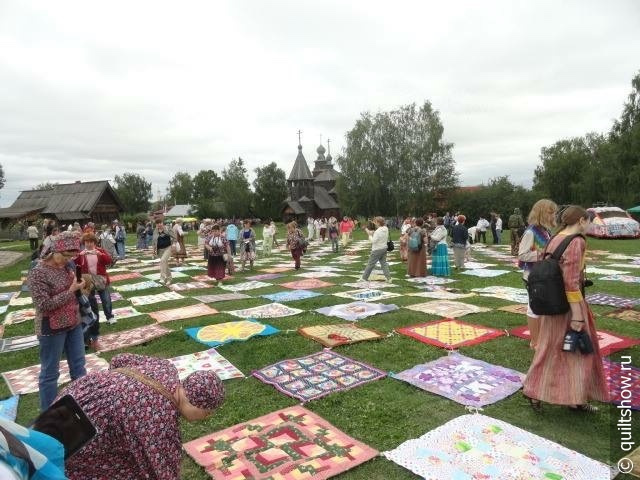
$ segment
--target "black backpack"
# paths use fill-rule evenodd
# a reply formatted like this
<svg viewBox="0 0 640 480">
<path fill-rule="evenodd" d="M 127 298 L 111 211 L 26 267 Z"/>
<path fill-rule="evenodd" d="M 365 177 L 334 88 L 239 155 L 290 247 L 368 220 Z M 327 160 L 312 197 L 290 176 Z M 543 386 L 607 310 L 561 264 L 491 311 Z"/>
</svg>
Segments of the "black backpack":
<svg viewBox="0 0 640 480">
<path fill-rule="evenodd" d="M 566 237 L 558 246 L 552 254 L 549 253 L 545 250 L 542 260 L 534 264 L 530 272 L 526 285 L 529 297 L 529 302 L 532 312 L 538 315 L 557 315 L 566 313 L 571 309 L 567 299 L 562 272 L 559 263 L 560 258 L 572 240 L 578 236 L 584 238 L 582 234 L 574 234 Z"/>
</svg>

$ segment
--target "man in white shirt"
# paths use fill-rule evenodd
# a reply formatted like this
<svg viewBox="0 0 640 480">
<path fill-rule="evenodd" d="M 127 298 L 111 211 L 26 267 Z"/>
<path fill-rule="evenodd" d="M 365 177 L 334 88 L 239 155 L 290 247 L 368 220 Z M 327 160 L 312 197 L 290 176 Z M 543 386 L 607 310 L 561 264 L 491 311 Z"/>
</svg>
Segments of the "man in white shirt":
<svg viewBox="0 0 640 480">
<path fill-rule="evenodd" d="M 503 224 L 500 214 L 496 214 L 496 230 L 497 244 L 501 244 L 501 236 Z"/>
<path fill-rule="evenodd" d="M 476 225 L 477 229 L 477 236 L 478 242 L 482 242 L 482 243 L 486 244 L 486 234 L 487 228 L 491 227 L 490 226 L 490 223 L 482 216 L 481 215 Z"/>
<path fill-rule="evenodd" d="M 39 234 L 37 227 L 33 224 L 30 224 L 27 229 L 26 231 L 29 239 L 30 245 L 31 250 L 33 251 L 37 250 L 38 246 L 38 242 Z"/>
</svg>

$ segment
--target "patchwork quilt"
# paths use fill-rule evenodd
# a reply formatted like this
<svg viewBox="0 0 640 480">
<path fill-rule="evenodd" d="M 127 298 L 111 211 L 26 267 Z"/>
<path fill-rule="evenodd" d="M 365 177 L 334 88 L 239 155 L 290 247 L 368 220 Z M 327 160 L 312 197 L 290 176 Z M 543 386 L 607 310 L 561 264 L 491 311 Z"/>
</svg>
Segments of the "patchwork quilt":
<svg viewBox="0 0 640 480">
<path fill-rule="evenodd" d="M 323 295 L 320 293 L 307 290 L 289 290 L 272 294 L 262 295 L 262 297 L 272 301 L 273 302 L 285 302 L 301 300 L 315 297 Z"/>
<path fill-rule="evenodd" d="M 607 269 L 593 266 L 589 266 L 584 270 L 588 274 L 613 275 L 620 275 L 627 274 L 630 272 L 628 271 L 623 271 L 611 269 Z"/>
<path fill-rule="evenodd" d="M 219 312 L 205 304 L 200 303 L 194 305 L 186 306 L 173 309 L 163 310 L 154 312 L 148 314 L 159 323 L 202 316 L 207 315 L 213 315 Z"/>
<path fill-rule="evenodd" d="M 112 312 L 114 316 L 117 320 L 121 320 L 127 318 L 141 315 L 143 314 L 132 307 L 120 307 L 118 308 L 113 308 Z M 104 315 L 100 315 L 100 323 L 106 322 Z"/>
<path fill-rule="evenodd" d="M 183 380 L 192 373 L 198 371 L 214 371 L 222 381 L 234 378 L 244 378 L 244 374 L 240 371 L 213 348 L 211 349 L 186 355 L 179 356 L 169 359 L 178 370 L 179 380 Z"/>
<path fill-rule="evenodd" d="M 282 287 L 293 289 L 309 289 L 329 287 L 330 286 L 334 286 L 334 284 L 321 280 L 315 279 L 305 279 L 301 280 L 288 282 L 281 284 Z"/>
<path fill-rule="evenodd" d="M 494 403 L 511 395 L 521 388 L 524 375 L 519 372 L 471 358 L 455 352 L 431 362 L 419 365 L 391 376 L 404 381 L 429 392 L 443 396 L 463 405 L 478 407 Z"/>
<path fill-rule="evenodd" d="M 102 335 L 99 337 L 100 351 L 104 352 L 146 343 L 152 339 L 165 335 L 173 331 L 157 324 L 151 324 L 128 330 Z"/>
<path fill-rule="evenodd" d="M 6 316 L 4 322 L 5 325 L 9 325 L 21 323 L 26 321 L 35 319 L 36 313 L 34 308 L 30 308 L 26 309 L 8 312 Z"/>
<path fill-rule="evenodd" d="M 120 292 L 127 292 L 143 290 L 153 288 L 157 288 L 162 286 L 161 284 L 154 281 L 149 280 L 149 281 L 140 282 L 131 284 L 115 285 L 112 287 L 116 290 Z"/>
<path fill-rule="evenodd" d="M 436 299 L 447 300 L 453 300 L 472 297 L 478 295 L 475 293 L 458 293 L 452 292 L 445 290 L 436 290 L 434 291 L 425 291 L 409 293 L 408 295 L 411 296 L 423 297 Z"/>
<path fill-rule="evenodd" d="M 19 292 L 0 292 L 0 301 L 9 301 L 13 298 L 19 294 Z"/>
<path fill-rule="evenodd" d="M 242 318 L 276 318 L 296 315 L 303 312 L 304 310 L 289 307 L 285 305 L 276 303 L 269 304 L 251 308 L 228 311 L 226 313 Z"/>
<path fill-rule="evenodd" d="M 640 410 L 640 369 L 631 365 L 611 361 L 607 358 L 603 358 L 603 365 L 608 384 L 611 402 L 617 405 L 623 405 L 635 410 Z M 622 396 L 625 389 L 625 397 Z"/>
<path fill-rule="evenodd" d="M 327 307 L 323 307 L 315 310 L 317 312 L 329 316 L 335 316 L 350 321 L 355 321 L 378 314 L 398 310 L 398 306 L 394 304 L 382 304 L 370 302 L 353 302 L 348 304 L 344 304 Z"/>
<path fill-rule="evenodd" d="M 338 324 L 336 325 L 321 325 L 299 328 L 298 332 L 304 336 L 320 343 L 326 347 L 331 348 L 336 346 L 350 344 L 363 341 L 380 339 L 386 336 L 374 330 L 365 328 L 352 324 Z"/>
<path fill-rule="evenodd" d="M 271 280 L 283 277 L 284 275 L 276 273 L 264 273 L 266 274 L 261 274 L 250 276 L 251 277 L 246 277 L 247 280 L 252 281 L 256 281 Z"/>
<path fill-rule="evenodd" d="M 640 276 L 622 275 L 609 275 L 607 276 L 601 277 L 597 280 L 614 281 L 619 281 L 625 283 L 640 283 Z"/>
<path fill-rule="evenodd" d="M 194 282 L 178 283 L 174 283 L 169 286 L 170 290 L 176 292 L 197 289 L 204 289 L 211 288 L 210 284 L 200 281 L 192 281 Z"/>
<path fill-rule="evenodd" d="M 401 295 L 396 293 L 384 291 L 385 290 L 360 289 L 348 291 L 333 293 L 333 295 L 343 298 L 346 298 L 358 301 L 373 302 L 390 298 L 400 297 Z"/>
<path fill-rule="evenodd" d="M 253 372 L 254 376 L 263 382 L 271 385 L 281 392 L 302 402 L 306 402 L 317 399 L 336 392 L 350 389 L 371 381 L 378 380 L 385 377 L 386 373 L 371 366 L 325 349 L 323 351 L 299 358 L 281 361 Z"/>
<path fill-rule="evenodd" d="M 33 301 L 32 297 L 25 297 L 15 296 L 9 300 L 9 305 L 12 306 L 21 306 L 32 305 Z"/>
<path fill-rule="evenodd" d="M 184 329 L 190 337 L 199 342 L 211 347 L 215 347 L 235 341 L 244 341 L 254 336 L 270 336 L 280 331 L 268 324 L 264 324 L 254 320 L 241 320 L 243 321 L 228 322 L 200 327 Z"/>
<path fill-rule="evenodd" d="M 379 290 L 381 289 L 397 287 L 397 285 L 390 283 L 386 282 L 374 281 L 365 281 L 364 280 L 360 281 L 341 284 L 341 286 L 348 287 L 356 289 L 360 289 Z"/>
<path fill-rule="evenodd" d="M 161 277 L 160 273 L 156 273 L 152 274 L 149 274 L 145 275 L 145 279 L 146 278 L 153 281 L 158 281 L 162 278 Z M 172 280 L 174 280 L 178 278 L 184 278 L 188 277 L 188 275 L 184 273 L 180 272 L 173 272 L 173 270 L 171 274 Z"/>
<path fill-rule="evenodd" d="M 498 337 L 504 335 L 503 331 L 479 325 L 469 324 L 453 319 L 445 319 L 396 329 L 397 332 L 411 337 L 422 342 L 444 348 L 451 349 L 478 344 Z"/>
<path fill-rule="evenodd" d="M 403 306 L 406 308 L 415 311 L 441 316 L 447 318 L 453 318 L 463 316 L 469 314 L 487 312 L 491 310 L 491 309 L 461 302 L 445 300 L 436 300 L 427 302 Z"/>
<path fill-rule="evenodd" d="M 167 301 L 171 301 L 180 300 L 185 298 L 184 296 L 178 293 L 174 292 L 164 292 L 162 293 L 153 295 L 135 296 L 128 299 L 132 305 L 137 306 L 145 305 L 163 302 Z"/>
<path fill-rule="evenodd" d="M 469 270 L 464 270 L 460 273 L 467 275 L 474 276 L 482 278 L 491 278 L 510 273 L 510 271 L 506 270 L 501 270 L 495 269 L 497 270 L 479 269 L 473 269 Z"/>
<path fill-rule="evenodd" d="M 640 322 L 640 311 L 627 309 L 621 309 L 610 313 L 606 316 L 611 317 L 618 318 L 623 320 L 630 321 Z"/>
<path fill-rule="evenodd" d="M 184 444 L 185 451 L 215 480 L 247 479 L 278 480 L 326 479 L 348 470 L 376 456 L 377 451 L 350 437 L 317 415 L 301 406 L 295 405 L 239 424 Z"/>
<path fill-rule="evenodd" d="M 228 284 L 220 285 L 220 288 L 229 291 L 235 292 L 251 290 L 266 287 L 272 286 L 272 284 L 264 282 L 258 281 L 248 281 L 250 282 L 245 282 L 234 284 Z"/>
<path fill-rule="evenodd" d="M 306 278 L 318 278 L 339 277 L 343 275 L 333 272 L 311 271 L 309 272 L 304 272 L 296 275 L 299 277 Z"/>
<path fill-rule="evenodd" d="M 12 337 L 4 339 L 0 338 L 0 353 L 10 352 L 29 348 L 34 347 L 39 345 L 38 339 L 36 335 L 28 335 L 26 336 Z"/>
<path fill-rule="evenodd" d="M 511 313 L 515 313 L 525 315 L 527 314 L 528 305 L 526 304 L 515 304 L 513 305 L 509 305 L 498 308 L 498 310 L 507 312 Z"/>
<path fill-rule="evenodd" d="M 112 302 L 123 300 L 125 298 L 118 292 L 110 292 L 110 298 Z M 100 297 L 96 293 L 96 300 L 98 304 L 102 304 Z"/>
<path fill-rule="evenodd" d="M 434 276 L 428 276 L 424 277 L 419 277 L 407 278 L 406 281 L 417 284 L 434 285 L 442 285 L 452 283 L 456 281 L 456 280 L 449 278 Z"/>
<path fill-rule="evenodd" d="M 113 283 L 126 280 L 141 278 L 142 276 L 140 273 L 136 272 L 127 272 L 129 273 L 124 273 L 120 274 L 112 275 L 109 276 L 110 281 Z"/>
<path fill-rule="evenodd" d="M 474 288 L 470 291 L 476 292 L 483 296 L 487 296 L 520 303 L 528 304 L 528 294 L 526 289 L 501 286 L 488 286 L 490 287 L 478 288 Z"/>
<path fill-rule="evenodd" d="M 194 296 L 195 299 L 203 303 L 213 303 L 223 301 L 229 301 L 246 299 L 253 298 L 249 295 L 237 293 L 227 293 L 225 294 L 218 294 L 204 295 Z"/>
<path fill-rule="evenodd" d="M 588 304 L 608 305 L 620 308 L 632 308 L 636 305 L 640 305 L 640 298 L 629 298 L 612 295 L 604 293 L 594 293 L 586 295 L 585 299 Z"/>
<path fill-rule="evenodd" d="M 558 444 L 502 421 L 479 414 L 458 417 L 416 439 L 408 440 L 392 451 L 383 452 L 383 456 L 427 480 L 462 479 L 500 480 L 505 479 L 589 480 L 608 480 L 613 477 L 608 466 Z"/>
</svg>

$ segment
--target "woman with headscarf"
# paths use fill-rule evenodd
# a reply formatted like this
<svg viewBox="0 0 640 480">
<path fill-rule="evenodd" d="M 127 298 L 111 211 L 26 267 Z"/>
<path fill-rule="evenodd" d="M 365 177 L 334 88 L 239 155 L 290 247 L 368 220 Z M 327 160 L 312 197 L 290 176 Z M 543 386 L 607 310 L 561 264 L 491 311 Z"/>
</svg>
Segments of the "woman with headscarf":
<svg viewBox="0 0 640 480">
<path fill-rule="evenodd" d="M 124 353 L 116 356 L 111 361 L 110 370 L 90 374 L 71 384 L 62 391 L 60 395 L 72 395 L 99 432 L 85 447 L 67 461 L 66 472 L 71 480 L 99 479 L 110 480 L 125 480 L 138 479 L 171 480 L 179 478 L 182 447 L 179 420 L 180 416 L 189 421 L 203 420 L 212 414 L 222 403 L 224 396 L 224 388 L 218 376 L 213 371 L 197 371 L 180 381 L 176 367 L 169 360 Z"/>
<path fill-rule="evenodd" d="M 64 232 L 51 239 L 51 245 L 45 256 L 29 273 L 27 282 L 30 288 L 36 313 L 35 322 L 35 332 L 39 339 L 41 368 L 39 379 L 40 409 L 45 411 L 54 400 L 57 392 L 57 383 L 59 376 L 59 364 L 64 351 L 69 367 L 69 371 L 72 381 L 86 375 L 85 360 L 84 338 L 79 311 L 78 297 L 80 289 L 85 286 L 85 281 L 77 281 L 75 269 L 72 260 L 78 255 L 80 246 L 80 236 L 74 232 Z"/>
<path fill-rule="evenodd" d="M 399 245 L 400 245 L 399 249 L 401 260 L 404 262 L 406 262 L 408 258 L 408 237 L 407 232 L 412 226 L 412 219 L 408 217 L 404 219 L 404 220 L 401 226 L 401 232 Z"/>
<path fill-rule="evenodd" d="M 294 261 L 295 270 L 299 270 L 301 265 L 301 258 L 303 254 L 305 242 L 303 233 L 298 227 L 296 221 L 292 221 L 287 224 L 287 233 L 286 246 L 291 252 L 292 257 Z"/>
<path fill-rule="evenodd" d="M 228 261 L 231 261 L 231 251 L 228 241 L 221 233 L 219 225 L 212 225 L 211 232 L 205 244 L 205 248 L 208 253 L 207 275 L 210 277 L 215 279 L 217 283 L 220 282 L 224 279 Z"/>
<path fill-rule="evenodd" d="M 176 259 L 176 262 L 179 267 L 186 256 L 185 241 L 184 242 L 185 234 L 182 228 L 183 222 L 183 218 L 177 218 L 172 228 L 175 238 L 175 242 L 172 247 L 173 249 L 173 255 Z"/>
</svg>

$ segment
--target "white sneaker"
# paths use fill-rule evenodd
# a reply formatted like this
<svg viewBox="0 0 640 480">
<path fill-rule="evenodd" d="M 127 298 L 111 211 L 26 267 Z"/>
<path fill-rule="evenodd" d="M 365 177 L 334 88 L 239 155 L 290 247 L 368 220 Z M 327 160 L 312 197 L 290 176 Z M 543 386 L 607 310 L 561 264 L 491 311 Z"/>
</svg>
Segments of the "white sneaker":
<svg viewBox="0 0 640 480">
<path fill-rule="evenodd" d="M 109 318 L 111 319 L 107 319 L 107 323 L 113 325 L 113 324 L 117 324 L 117 319 L 114 317 Z"/>
</svg>

